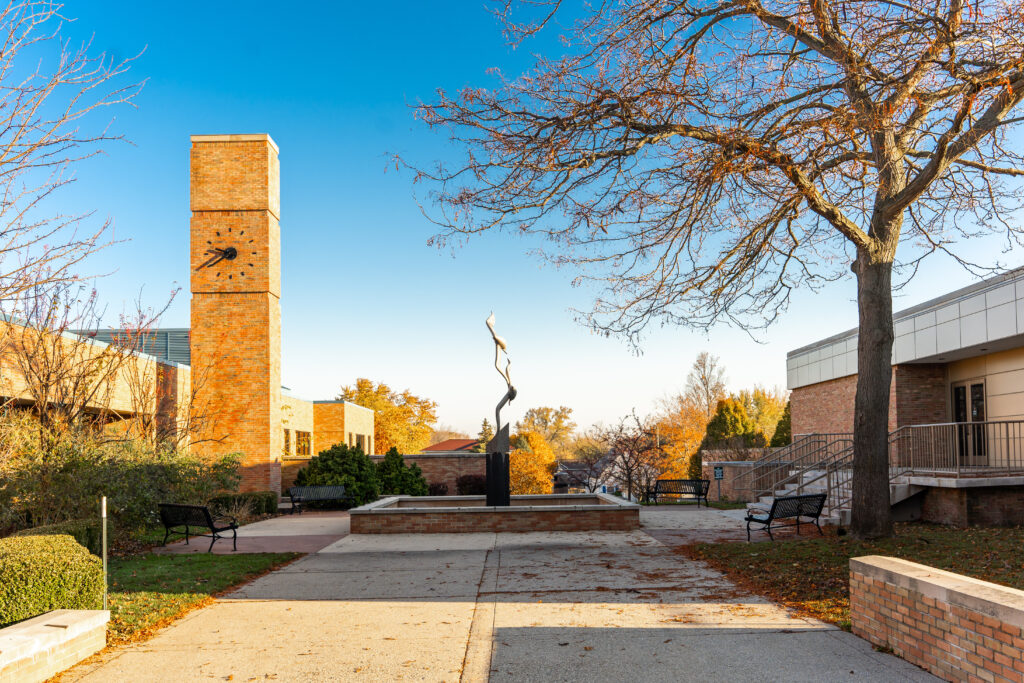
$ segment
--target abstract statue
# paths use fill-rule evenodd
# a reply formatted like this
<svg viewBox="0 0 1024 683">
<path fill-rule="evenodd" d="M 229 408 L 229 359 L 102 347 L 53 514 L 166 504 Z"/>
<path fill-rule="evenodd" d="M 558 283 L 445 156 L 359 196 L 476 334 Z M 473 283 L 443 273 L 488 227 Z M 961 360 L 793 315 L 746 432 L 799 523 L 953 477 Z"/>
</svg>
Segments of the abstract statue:
<svg viewBox="0 0 1024 683">
<path fill-rule="evenodd" d="M 507 342 L 494 331 L 495 317 L 492 311 L 486 322 L 495 345 L 495 368 L 505 381 L 507 386 L 506 393 L 497 405 L 495 413 L 495 424 L 496 434 L 487 446 L 487 506 L 508 506 L 510 502 L 509 469 L 510 433 L 508 424 L 502 424 L 500 413 L 502 408 L 517 396 L 517 391 L 511 382 L 509 373 L 510 363 Z M 503 352 L 505 356 L 505 368 L 501 367 L 501 356 Z"/>
</svg>

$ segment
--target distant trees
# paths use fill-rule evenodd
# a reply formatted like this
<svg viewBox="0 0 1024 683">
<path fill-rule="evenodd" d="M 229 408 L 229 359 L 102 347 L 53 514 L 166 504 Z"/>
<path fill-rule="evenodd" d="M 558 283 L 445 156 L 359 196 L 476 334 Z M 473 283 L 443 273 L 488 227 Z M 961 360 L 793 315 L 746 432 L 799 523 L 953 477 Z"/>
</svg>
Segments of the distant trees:
<svg viewBox="0 0 1024 683">
<path fill-rule="evenodd" d="M 436 421 L 436 402 L 414 395 L 408 389 L 400 391 L 394 390 L 383 382 L 377 383 L 365 378 L 358 378 L 355 385 L 342 387 L 336 399 L 349 401 L 375 411 L 375 451 L 384 452 L 396 447 L 402 454 L 417 453 L 430 444 L 432 426 Z"/>
<path fill-rule="evenodd" d="M 756 447 L 766 445 L 763 434 L 759 433 L 754 422 L 747 413 L 744 404 L 735 398 L 726 398 L 719 402 L 715 413 L 707 426 L 703 447 L 708 448 L 731 446 L 738 439 L 745 447 Z"/>
<path fill-rule="evenodd" d="M 512 494 L 519 495 L 552 493 L 552 479 L 556 465 L 555 453 L 541 433 L 534 431 L 521 431 L 511 437 L 512 447 L 510 455 L 510 488 Z"/>
<path fill-rule="evenodd" d="M 535 432 L 541 435 L 550 445 L 559 457 L 565 457 L 568 453 L 570 441 L 577 426 L 571 418 L 573 409 L 562 405 L 557 408 L 543 406 L 527 410 L 522 419 L 515 424 L 515 431 L 520 432 Z"/>
</svg>

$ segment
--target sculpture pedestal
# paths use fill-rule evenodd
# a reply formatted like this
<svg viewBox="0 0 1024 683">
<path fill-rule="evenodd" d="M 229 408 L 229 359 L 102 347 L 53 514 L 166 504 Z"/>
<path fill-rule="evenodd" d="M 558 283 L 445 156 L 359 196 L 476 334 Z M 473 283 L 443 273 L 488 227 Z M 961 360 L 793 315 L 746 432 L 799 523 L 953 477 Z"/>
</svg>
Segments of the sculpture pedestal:
<svg viewBox="0 0 1024 683">
<path fill-rule="evenodd" d="M 510 489 L 509 456 L 507 452 L 493 452 L 486 455 L 486 505 L 505 507 L 510 506 Z"/>
</svg>

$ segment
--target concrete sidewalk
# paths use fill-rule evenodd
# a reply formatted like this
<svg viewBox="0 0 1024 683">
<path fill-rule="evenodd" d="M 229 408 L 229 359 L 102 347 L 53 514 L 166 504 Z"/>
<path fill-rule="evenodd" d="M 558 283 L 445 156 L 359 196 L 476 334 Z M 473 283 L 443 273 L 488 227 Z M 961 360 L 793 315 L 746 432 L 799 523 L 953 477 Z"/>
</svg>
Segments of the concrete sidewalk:
<svg viewBox="0 0 1024 683">
<path fill-rule="evenodd" d="M 569 681 L 678 680 L 693 678 L 710 681 L 937 680 L 892 655 L 873 651 L 865 641 L 828 625 L 790 615 L 784 609 L 743 592 L 701 563 L 687 560 L 642 531 L 634 532 L 349 536 L 281 570 L 261 578 L 228 597 L 173 624 L 148 642 L 109 653 L 100 663 L 78 668 L 64 680 L 108 681 L 277 680 Z"/>
<path fill-rule="evenodd" d="M 284 515 L 246 525 L 237 530 L 237 551 L 233 550 L 230 532 L 222 534 L 226 537 L 214 543 L 212 550 L 213 554 L 285 552 L 314 553 L 348 535 L 350 527 L 349 513 L 345 511 L 308 511 L 298 515 Z M 210 547 L 210 538 L 195 537 L 188 544 L 182 539 L 154 549 L 156 554 L 205 553 Z"/>
</svg>

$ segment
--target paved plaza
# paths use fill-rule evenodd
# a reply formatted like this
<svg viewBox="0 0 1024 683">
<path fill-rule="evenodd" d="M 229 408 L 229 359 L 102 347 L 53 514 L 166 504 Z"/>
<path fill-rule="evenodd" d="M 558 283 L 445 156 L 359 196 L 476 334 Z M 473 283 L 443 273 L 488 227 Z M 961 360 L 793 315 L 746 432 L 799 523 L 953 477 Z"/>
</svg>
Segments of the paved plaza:
<svg viewBox="0 0 1024 683">
<path fill-rule="evenodd" d="M 642 510 L 644 530 L 630 532 L 528 533 L 347 536 L 173 624 L 147 642 L 112 651 L 72 671 L 64 680 L 105 681 L 293 680 L 442 681 L 672 681 L 694 679 L 711 681 L 936 680 L 895 656 L 874 651 L 867 642 L 829 625 L 792 615 L 780 607 L 742 591 L 704 564 L 684 558 L 658 538 L 698 533 L 731 533 L 741 526 L 734 512 L 676 506 Z"/>
</svg>

